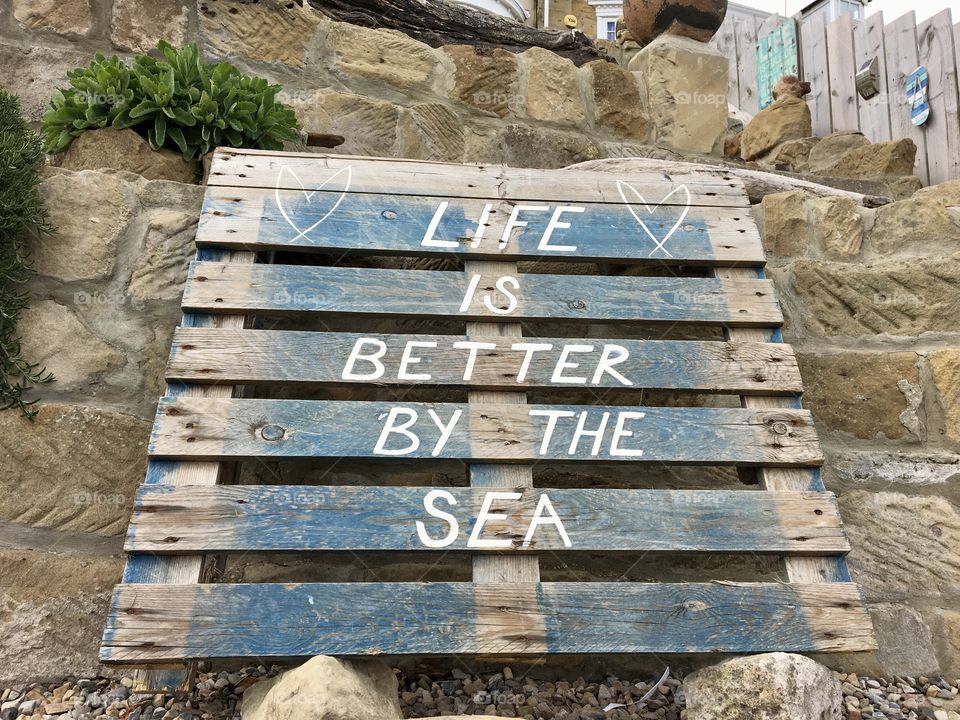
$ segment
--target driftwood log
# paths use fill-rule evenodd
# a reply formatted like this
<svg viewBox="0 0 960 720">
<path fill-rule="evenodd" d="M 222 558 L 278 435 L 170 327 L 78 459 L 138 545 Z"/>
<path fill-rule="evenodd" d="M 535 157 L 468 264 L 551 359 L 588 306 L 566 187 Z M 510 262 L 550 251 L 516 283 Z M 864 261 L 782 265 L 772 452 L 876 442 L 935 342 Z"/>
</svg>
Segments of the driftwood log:
<svg viewBox="0 0 960 720">
<path fill-rule="evenodd" d="M 309 4 L 332 19 L 370 28 L 394 29 L 433 47 L 452 44 L 466 44 L 482 49 L 498 47 L 515 52 L 521 52 L 532 47 L 545 48 L 571 60 L 578 66 L 594 60 L 614 61 L 605 51 L 595 45 L 590 38 L 578 31 L 551 32 L 534 28 L 482 11 L 443 0 L 308 0 Z"/>
</svg>

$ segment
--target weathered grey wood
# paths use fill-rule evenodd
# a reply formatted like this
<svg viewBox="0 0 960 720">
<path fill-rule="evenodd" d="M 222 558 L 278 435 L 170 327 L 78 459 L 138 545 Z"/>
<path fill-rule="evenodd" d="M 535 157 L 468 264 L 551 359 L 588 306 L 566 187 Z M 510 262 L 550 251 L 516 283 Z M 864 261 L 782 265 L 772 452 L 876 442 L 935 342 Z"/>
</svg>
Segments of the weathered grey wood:
<svg viewBox="0 0 960 720">
<path fill-rule="evenodd" d="M 824 136 L 833 132 L 832 123 L 831 98 L 829 83 L 830 81 L 825 22 L 822 13 L 817 13 L 800 25 L 800 39 L 802 51 L 803 78 L 811 84 L 811 93 L 805 98 L 811 110 L 813 135 Z"/>
<path fill-rule="evenodd" d="M 587 373 L 587 387 L 650 389 L 689 389 L 728 393 L 795 394 L 803 390 L 796 358 L 789 345 L 777 343 L 730 343 L 699 341 L 654 341 L 559 338 L 534 338 L 525 342 L 551 347 L 533 353 L 521 381 L 520 374 L 528 351 L 512 347 L 523 339 L 502 336 L 396 335 L 190 328 L 176 329 L 166 378 L 197 383 L 275 384 L 279 383 L 370 384 L 369 374 L 378 370 L 372 360 L 350 360 L 355 347 L 362 354 L 379 354 L 382 342 L 386 349 L 377 360 L 385 369 L 375 382 L 387 385 L 449 385 L 488 389 L 515 390 L 530 387 L 564 387 L 553 379 L 565 347 L 594 348 L 591 352 L 567 353 L 566 362 L 578 362 Z M 411 379 L 408 372 L 400 373 L 404 350 L 410 342 L 418 343 L 416 373 L 430 378 Z M 608 371 L 597 374 L 602 356 L 619 357 L 622 348 L 627 359 L 611 367 L 622 379 Z M 468 342 L 484 344 L 476 350 Z M 474 357 L 469 377 L 466 368 Z"/>
<path fill-rule="evenodd" d="M 926 140 L 924 130 L 913 125 L 911 119 L 911 108 L 906 95 L 905 80 L 919 65 L 915 12 L 911 10 L 884 27 L 885 45 L 887 52 L 887 77 L 890 105 L 892 135 L 895 139 L 910 138 L 917 144 L 917 158 L 914 172 L 926 184 L 929 180 Z"/>
<path fill-rule="evenodd" d="M 709 44 L 713 46 L 730 60 L 730 71 L 728 75 L 728 97 L 730 102 L 739 106 L 740 91 L 739 86 L 739 73 L 734 69 L 738 64 L 738 57 L 735 33 L 735 22 L 732 16 L 728 13 L 718 31 L 711 40 Z"/>
<path fill-rule="evenodd" d="M 231 264 L 196 263 L 192 265 L 182 300 L 183 308 L 199 312 L 255 312 L 263 314 L 325 313 L 386 317 L 443 317 L 482 321 L 556 320 L 570 319 L 606 322 L 697 323 L 748 326 L 780 324 L 783 317 L 769 281 L 719 281 L 708 278 L 616 277 L 534 274 L 502 275 L 497 272 L 469 273 L 336 267 L 264 265 L 237 267 Z M 512 310 L 509 295 L 496 287 L 501 278 L 510 278 L 501 286 L 518 299 Z M 476 292 L 469 293 L 473 281 Z"/>
<path fill-rule="evenodd" d="M 844 13 L 826 27 L 826 43 L 828 59 L 828 73 L 832 127 L 835 132 L 861 129 L 858 112 L 858 97 L 855 80 L 856 65 L 853 40 L 852 14 Z"/>
<path fill-rule="evenodd" d="M 854 37 L 855 61 L 857 69 L 868 60 L 876 58 L 878 62 L 879 80 L 879 93 L 870 99 L 864 99 L 857 94 L 859 108 L 860 128 L 864 135 L 872 142 L 883 142 L 891 140 L 889 93 L 888 94 L 883 12 L 877 12 L 863 20 L 854 22 Z"/>
<path fill-rule="evenodd" d="M 152 456 L 204 459 L 269 457 L 279 459 L 323 457 L 405 459 L 457 459 L 485 462 L 517 462 L 544 460 L 609 462 L 628 461 L 734 465 L 819 466 L 823 459 L 809 412 L 798 410 L 749 410 L 725 408 L 474 404 L 243 399 L 167 398 L 161 400 L 150 446 Z M 420 445 L 399 432 L 381 436 L 385 427 L 395 427 L 411 420 Z M 582 413 L 586 413 L 583 429 L 604 429 L 600 442 L 575 431 Z M 458 420 L 443 443 L 438 422 L 448 426 L 456 416 Z M 633 435 L 623 435 L 613 444 L 618 424 Z M 547 413 L 570 413 L 555 418 Z M 603 413 L 611 413 L 605 423 Z"/>
<path fill-rule="evenodd" d="M 802 585 L 750 583 L 525 583 L 516 585 L 461 583 L 320 583 L 316 584 L 217 584 L 209 586 L 120 586 L 115 593 L 101 656 L 104 662 L 151 662 L 183 658 L 282 658 L 320 655 L 483 654 L 718 652 L 752 653 L 769 651 L 816 652 L 862 651 L 876 648 L 869 618 L 853 583 Z"/>
<path fill-rule="evenodd" d="M 927 68 L 929 76 L 928 102 L 931 110 L 930 118 L 924 127 L 927 146 L 927 162 L 930 185 L 960 178 L 960 107 L 951 11 L 945 9 L 918 25 L 917 31 L 919 63 Z"/>
<path fill-rule="evenodd" d="M 746 263 L 762 265 L 765 257 L 755 223 L 743 208 L 687 205 L 684 187 L 665 184 L 654 197 L 636 195 L 632 186 L 610 177 L 606 183 L 627 202 L 613 203 L 534 204 L 498 198 L 450 198 L 445 195 L 409 197 L 392 194 L 331 191 L 276 190 L 264 188 L 213 187 L 207 191 L 197 235 L 198 245 L 252 249 L 332 250 L 376 254 L 461 257 L 467 259 L 585 261 L 709 265 Z M 509 226 L 508 242 L 501 242 Z M 456 192 L 455 186 L 438 192 Z M 569 226 L 551 226 L 554 220 Z M 546 244 L 541 240 L 550 227 Z"/>
<path fill-rule="evenodd" d="M 619 179 L 628 183 L 651 203 L 661 202 L 677 185 L 686 185 L 690 192 L 692 206 L 715 206 L 749 208 L 740 181 L 722 174 L 711 177 L 681 171 L 665 174 L 633 173 L 616 178 L 573 170 L 539 170 L 490 165 L 458 165 L 407 159 L 382 159 L 341 155 L 305 154 L 219 148 L 215 152 L 208 184 L 212 186 L 250 187 L 312 191 L 319 188 L 346 190 L 349 177 L 349 191 L 355 193 L 391 194 L 416 197 L 445 195 L 451 198 L 508 198 L 513 201 L 536 201 L 550 203 L 580 202 L 588 198 L 594 203 L 624 203 L 614 181 Z"/>
<path fill-rule="evenodd" d="M 505 542 L 506 548 L 479 547 L 467 543 L 490 488 L 254 486 L 143 486 L 137 496 L 126 542 L 126 551 L 176 554 L 193 552 L 346 550 L 355 551 L 463 551 L 528 553 L 547 550 L 600 551 L 741 552 L 788 554 L 844 553 L 849 550 L 832 493 L 778 493 L 751 491 L 720 491 L 496 488 L 496 492 L 523 493 L 520 499 L 495 497 L 488 511 L 505 517 L 485 520 L 479 540 Z M 444 493 L 432 506 L 457 518 L 460 533 L 441 548 L 427 547 L 418 535 L 417 522 L 422 522 L 429 539 L 445 540 L 451 525 L 425 512 L 425 497 L 430 493 Z M 546 496 L 561 521 L 569 543 L 551 523 L 538 526 L 528 540 L 528 533 L 542 496 Z M 538 515 L 549 521 L 553 518 L 544 511 Z"/>
<path fill-rule="evenodd" d="M 759 96 L 757 90 L 757 58 L 756 54 L 757 30 L 755 17 L 747 16 L 742 20 L 738 20 L 735 25 L 735 33 L 737 48 L 737 64 L 736 71 L 738 75 L 739 93 L 739 108 L 744 111 L 753 115 L 759 112 Z"/>
</svg>

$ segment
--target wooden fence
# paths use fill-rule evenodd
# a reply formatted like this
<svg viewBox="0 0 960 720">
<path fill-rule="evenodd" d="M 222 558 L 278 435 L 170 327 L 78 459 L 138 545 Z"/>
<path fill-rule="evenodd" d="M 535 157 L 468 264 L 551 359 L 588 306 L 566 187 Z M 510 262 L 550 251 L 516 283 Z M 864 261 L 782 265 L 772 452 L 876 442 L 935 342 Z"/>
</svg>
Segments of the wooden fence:
<svg viewBox="0 0 960 720">
<path fill-rule="evenodd" d="M 813 85 L 808 101 L 812 110 L 814 134 L 821 136 L 844 130 L 861 130 L 873 143 L 906 137 L 916 142 L 918 149 L 915 173 L 926 183 L 933 184 L 960 177 L 960 91 L 957 71 L 960 66 L 960 22 L 955 26 L 949 8 L 918 24 L 913 10 L 886 25 L 881 12 L 858 21 L 848 14 L 826 24 L 822 16 L 814 16 L 798 26 L 802 77 Z M 730 101 L 748 113 L 760 111 L 756 77 L 756 43 L 785 19 L 775 14 L 763 21 L 744 16 L 725 23 L 712 43 L 731 58 Z M 921 64 L 929 71 L 930 118 L 923 127 L 914 127 L 904 88 L 905 78 Z M 854 75 L 861 64 L 875 56 L 879 61 L 880 93 L 866 101 L 857 94 Z"/>
</svg>

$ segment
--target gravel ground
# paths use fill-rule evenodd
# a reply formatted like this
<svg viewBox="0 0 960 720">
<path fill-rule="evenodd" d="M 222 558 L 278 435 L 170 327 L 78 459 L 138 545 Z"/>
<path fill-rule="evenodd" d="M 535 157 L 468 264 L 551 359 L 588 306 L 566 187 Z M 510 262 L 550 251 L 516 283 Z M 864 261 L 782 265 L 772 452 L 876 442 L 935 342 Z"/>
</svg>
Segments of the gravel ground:
<svg viewBox="0 0 960 720">
<path fill-rule="evenodd" d="M 625 719 L 681 720 L 685 718 L 682 678 L 668 676 L 626 681 L 615 677 L 541 682 L 508 667 L 498 673 L 475 676 L 456 670 L 444 675 L 399 675 L 401 703 L 405 717 L 418 718 L 449 714 L 474 714 L 564 720 Z M 0 692 L 0 720 L 12 720 L 23 717 L 82 720 L 105 717 L 127 720 L 238 720 L 237 707 L 244 691 L 259 680 L 276 674 L 281 668 L 258 666 L 234 672 L 200 672 L 194 690 L 190 695 L 141 694 L 131 693 L 132 679 L 71 679 L 61 684 L 8 688 Z M 842 684 L 846 720 L 882 719 L 893 720 L 960 720 L 960 691 L 956 679 L 916 677 L 866 678 L 835 673 Z"/>
</svg>

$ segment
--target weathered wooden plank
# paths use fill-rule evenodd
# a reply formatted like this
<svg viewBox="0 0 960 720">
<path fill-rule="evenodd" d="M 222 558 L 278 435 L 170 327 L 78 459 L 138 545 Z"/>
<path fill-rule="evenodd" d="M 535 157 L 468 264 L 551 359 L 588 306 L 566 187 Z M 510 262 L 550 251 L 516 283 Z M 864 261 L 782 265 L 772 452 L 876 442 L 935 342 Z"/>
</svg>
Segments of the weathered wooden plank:
<svg viewBox="0 0 960 720">
<path fill-rule="evenodd" d="M 823 13 L 817 13 L 802 23 L 800 28 L 802 53 L 803 78 L 811 84 L 811 93 L 806 99 L 811 110 L 813 135 L 824 136 L 833 132 L 831 105 L 830 82 L 825 23 Z"/>
<path fill-rule="evenodd" d="M 843 131 L 858 130 L 860 126 L 855 78 L 856 67 L 854 54 L 852 17 L 851 13 L 843 13 L 826 27 L 829 87 L 831 98 L 830 106 L 833 131 Z"/>
<path fill-rule="evenodd" d="M 690 205 L 749 208 L 742 183 L 730 174 L 670 173 L 631 173 L 617 179 L 609 174 L 578 170 L 549 170 L 514 168 L 498 165 L 464 165 L 395 158 L 386 159 L 341 155 L 325 155 L 309 153 L 279 153 L 244 149 L 220 148 L 215 151 L 208 186 L 255 187 L 313 192 L 318 189 L 336 189 L 353 193 L 393 194 L 403 196 L 435 196 L 471 198 L 508 198 L 514 201 L 539 201 L 551 203 L 581 202 L 587 197 L 593 202 L 622 204 L 623 200 L 616 186 L 616 179 L 625 181 L 650 202 L 658 202 L 678 185 L 687 185 L 691 195 Z"/>
<path fill-rule="evenodd" d="M 945 9 L 918 25 L 917 31 L 919 63 L 927 68 L 929 76 L 929 89 L 928 102 L 932 112 L 926 125 L 927 161 L 930 185 L 947 181 L 960 178 L 960 107 L 951 10 Z"/>
<path fill-rule="evenodd" d="M 564 376 L 586 371 L 584 387 L 655 389 L 686 389 L 728 393 L 796 394 L 803 390 L 795 355 L 789 345 L 774 343 L 731 343 L 699 341 L 545 338 L 526 339 L 495 336 L 407 335 L 177 328 L 173 340 L 167 378 L 195 383 L 273 384 L 280 383 L 426 385 L 444 385 L 513 390 L 531 387 L 567 387 Z M 578 366 L 558 368 L 562 362 Z"/>
<path fill-rule="evenodd" d="M 701 264 L 764 263 L 764 254 L 755 223 L 743 208 L 692 206 L 689 185 L 665 185 L 665 190 L 654 197 L 640 194 L 630 183 L 611 178 L 609 185 L 622 199 L 621 204 L 576 202 L 559 205 L 500 199 L 477 199 L 342 192 L 210 187 L 207 192 L 197 236 L 198 245 L 252 249 L 334 250 L 379 254 L 445 256 L 510 260 L 602 261 Z"/>
<path fill-rule="evenodd" d="M 730 102 L 739 105 L 739 74 L 734 70 L 738 63 L 738 57 L 734 30 L 735 22 L 732 15 L 728 13 L 719 29 L 709 43 L 729 59 L 730 63 L 730 71 L 728 75 L 728 97 Z"/>
<path fill-rule="evenodd" d="M 748 326 L 780 324 L 783 317 L 769 281 L 720 281 L 711 278 L 615 277 L 536 274 L 501 275 L 492 273 L 396 270 L 361 268 L 269 265 L 236 266 L 232 264 L 196 263 L 192 265 L 182 301 L 185 310 L 222 313 L 253 312 L 266 314 L 329 313 L 384 317 L 458 317 L 464 320 L 506 321 L 560 319 L 724 324 Z"/>
<path fill-rule="evenodd" d="M 217 486 L 210 487 L 144 486 L 137 495 L 126 543 L 126 551 L 168 554 L 240 551 L 428 551 L 447 550 L 526 553 L 549 550 L 602 551 L 739 552 L 798 554 L 841 553 L 849 550 L 832 493 L 780 493 L 736 491 L 422 487 Z M 436 515 L 438 510 L 454 518 L 456 524 Z"/>
<path fill-rule="evenodd" d="M 323 457 L 413 459 L 455 459 L 497 462 L 519 462 L 536 460 L 673 462 L 690 464 L 783 465 L 819 466 L 823 459 L 809 412 L 796 410 L 748 410 L 731 408 L 545 405 L 517 405 L 244 399 L 162 398 L 150 444 L 150 454 L 160 457 L 204 459 L 270 457 L 280 459 Z"/>
<path fill-rule="evenodd" d="M 747 16 L 735 23 L 735 33 L 738 63 L 735 71 L 738 73 L 739 95 L 739 108 L 745 112 L 755 115 L 759 110 L 759 98 L 757 90 L 757 34 L 756 19 L 751 16 Z"/>
<path fill-rule="evenodd" d="M 919 61 L 915 12 L 911 10 L 884 27 L 885 45 L 887 52 L 887 77 L 890 105 L 892 136 L 896 139 L 911 138 L 917 145 L 917 158 L 915 166 L 915 174 L 926 184 L 929 180 L 925 131 L 913 125 L 911 118 L 911 107 L 908 101 L 905 86 L 906 78 L 919 66 Z"/>
<path fill-rule="evenodd" d="M 487 654 L 702 652 L 849 652 L 876 648 L 871 625 L 854 583 L 803 585 L 751 583 L 530 583 L 511 586 L 469 583 L 317 583 L 309 584 L 218 584 L 206 586 L 120 586 L 115 592 L 100 658 L 106 662 L 150 662 L 183 658 L 278 658 L 326 655 Z"/>
<path fill-rule="evenodd" d="M 861 132 L 872 142 L 885 142 L 891 139 L 889 94 L 888 94 L 883 12 L 877 12 L 863 20 L 854 22 L 854 38 L 855 60 L 857 69 L 867 61 L 876 58 L 878 62 L 879 82 L 879 93 L 870 99 L 864 99 L 857 94 L 858 101 Z"/>
</svg>

